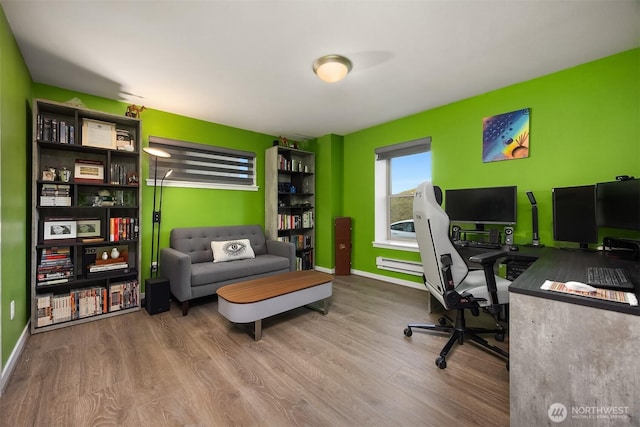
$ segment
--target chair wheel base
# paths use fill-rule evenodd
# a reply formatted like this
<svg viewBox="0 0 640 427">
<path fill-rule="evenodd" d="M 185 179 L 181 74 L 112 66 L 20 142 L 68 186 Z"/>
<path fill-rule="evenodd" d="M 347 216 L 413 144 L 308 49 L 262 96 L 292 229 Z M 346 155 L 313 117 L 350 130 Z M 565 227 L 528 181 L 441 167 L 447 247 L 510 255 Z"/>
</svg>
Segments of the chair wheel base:
<svg viewBox="0 0 640 427">
<path fill-rule="evenodd" d="M 441 369 L 445 369 L 447 365 L 444 357 L 440 356 L 435 360 L 435 364 Z"/>
<path fill-rule="evenodd" d="M 406 328 L 404 331 L 404 335 L 407 337 L 411 337 L 412 336 L 412 332 L 411 328 Z"/>
</svg>

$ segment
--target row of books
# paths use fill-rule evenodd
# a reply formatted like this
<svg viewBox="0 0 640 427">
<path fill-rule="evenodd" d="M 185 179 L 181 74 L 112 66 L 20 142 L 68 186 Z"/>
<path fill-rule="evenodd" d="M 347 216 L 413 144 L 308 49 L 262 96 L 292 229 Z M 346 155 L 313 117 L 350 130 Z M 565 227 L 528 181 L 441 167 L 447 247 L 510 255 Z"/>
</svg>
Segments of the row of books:
<svg viewBox="0 0 640 427">
<path fill-rule="evenodd" d="M 37 138 L 39 141 L 63 143 L 68 144 L 76 144 L 75 127 L 63 120 L 51 117 L 49 117 L 39 114 L 37 117 Z"/>
<path fill-rule="evenodd" d="M 308 166 L 303 164 L 300 160 L 290 160 L 281 154 L 278 154 L 278 169 L 282 171 L 306 172 L 308 171 Z"/>
<path fill-rule="evenodd" d="M 66 184 L 53 184 L 43 183 L 41 189 L 41 196 L 70 196 L 71 192 L 70 185 Z"/>
<path fill-rule="evenodd" d="M 70 186 L 65 184 L 42 184 L 40 200 L 40 206 L 71 206 L 71 195 Z"/>
<path fill-rule="evenodd" d="M 136 307 L 139 305 L 138 292 L 138 281 L 135 280 L 128 281 L 110 285 L 110 312 Z"/>
<path fill-rule="evenodd" d="M 36 286 L 44 286 L 68 282 L 72 277 L 74 273 L 74 266 L 71 257 L 71 251 L 69 246 L 60 247 L 44 248 L 41 251 L 40 262 L 37 267 Z"/>
<path fill-rule="evenodd" d="M 67 294 L 59 294 L 55 295 L 51 293 L 37 296 L 37 326 L 40 327 L 63 322 L 102 314 L 107 312 L 108 306 L 107 291 L 105 287 L 93 287 L 89 288 L 72 290 Z"/>
<path fill-rule="evenodd" d="M 134 240 L 139 238 L 139 219 L 134 217 L 111 217 L 109 224 L 109 241 L 114 242 L 122 240 Z"/>
<path fill-rule="evenodd" d="M 313 211 L 305 211 L 302 215 L 296 214 L 286 214 L 282 213 L 278 214 L 278 230 L 288 230 L 304 228 L 312 228 L 314 224 Z"/>
<path fill-rule="evenodd" d="M 295 244 L 296 250 L 304 250 L 309 249 L 313 247 L 312 239 L 310 235 L 298 234 L 300 235 L 283 236 L 279 236 L 276 240 L 287 242 L 291 242 Z"/>
<path fill-rule="evenodd" d="M 312 269 L 313 267 L 313 250 L 310 250 L 305 252 L 300 256 L 296 256 L 296 269 L 299 270 L 305 270 Z"/>
<path fill-rule="evenodd" d="M 125 185 L 130 184 L 128 181 L 128 175 L 129 169 L 126 164 L 116 163 L 111 163 L 110 168 L 110 183 L 117 185 Z"/>
<path fill-rule="evenodd" d="M 138 287 L 138 280 L 133 280 L 109 285 L 108 292 L 106 287 L 95 287 L 71 290 L 68 294 L 56 294 L 50 293 L 37 295 L 37 328 L 67 321 L 79 319 L 139 306 Z"/>
</svg>

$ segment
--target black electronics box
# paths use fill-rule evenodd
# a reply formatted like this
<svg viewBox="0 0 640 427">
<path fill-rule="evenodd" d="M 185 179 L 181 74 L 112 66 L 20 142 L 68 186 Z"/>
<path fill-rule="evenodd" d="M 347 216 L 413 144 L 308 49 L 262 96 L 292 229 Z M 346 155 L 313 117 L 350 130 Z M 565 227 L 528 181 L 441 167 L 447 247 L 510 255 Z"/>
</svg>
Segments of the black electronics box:
<svg viewBox="0 0 640 427">
<path fill-rule="evenodd" d="M 506 267 L 506 274 L 504 277 L 508 280 L 513 281 L 529 267 L 538 258 L 532 257 L 521 256 L 516 258 L 510 258 L 506 259 L 503 263 Z"/>
<path fill-rule="evenodd" d="M 163 312 L 168 311 L 170 307 L 170 291 L 169 280 L 164 278 L 154 278 L 145 280 L 145 310 L 151 315 L 157 314 Z"/>
</svg>

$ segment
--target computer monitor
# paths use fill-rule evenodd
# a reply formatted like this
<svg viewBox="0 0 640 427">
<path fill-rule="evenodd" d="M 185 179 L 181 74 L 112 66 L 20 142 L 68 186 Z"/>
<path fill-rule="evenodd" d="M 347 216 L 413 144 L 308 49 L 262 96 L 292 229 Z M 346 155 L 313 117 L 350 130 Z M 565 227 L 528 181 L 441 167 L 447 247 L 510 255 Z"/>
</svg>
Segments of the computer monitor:
<svg viewBox="0 0 640 427">
<path fill-rule="evenodd" d="M 630 179 L 628 180 L 600 183 L 596 184 L 597 224 L 600 227 L 616 228 L 632 230 L 640 230 L 640 179 Z"/>
<path fill-rule="evenodd" d="M 505 186 L 503 187 L 471 188 L 463 189 L 447 189 L 445 192 L 445 210 L 448 215 L 451 222 L 468 223 L 472 223 L 476 225 L 476 229 L 483 229 L 484 224 L 495 224 L 512 225 L 516 223 L 517 212 L 516 208 L 517 194 L 517 186 Z"/>
<path fill-rule="evenodd" d="M 586 185 L 584 186 L 552 188 L 553 219 L 553 238 L 557 241 L 571 242 L 578 243 L 580 248 L 587 249 L 589 243 L 598 243 L 598 236 L 596 222 L 596 190 L 595 185 Z"/>
</svg>

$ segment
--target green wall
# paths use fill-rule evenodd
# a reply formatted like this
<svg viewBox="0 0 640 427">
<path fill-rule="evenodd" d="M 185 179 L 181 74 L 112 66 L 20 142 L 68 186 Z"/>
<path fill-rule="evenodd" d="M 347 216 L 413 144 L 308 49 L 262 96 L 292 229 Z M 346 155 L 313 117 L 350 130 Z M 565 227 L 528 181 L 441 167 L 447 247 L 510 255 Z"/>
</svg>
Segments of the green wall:
<svg viewBox="0 0 640 427">
<path fill-rule="evenodd" d="M 343 182 L 342 178 L 343 164 L 343 137 L 336 135 L 327 135 L 311 142 L 309 150 L 316 152 L 316 207 L 315 230 L 315 262 L 317 266 L 331 269 L 335 266 L 334 257 L 335 248 L 334 223 L 335 217 L 342 216 Z"/>
<path fill-rule="evenodd" d="M 539 205 L 541 243 L 553 246 L 569 245 L 552 239 L 552 216 L 551 191 L 552 187 L 593 184 L 597 182 L 614 180 L 615 176 L 624 174 L 640 177 L 640 86 L 640 48 L 589 63 L 353 133 L 344 137 L 344 157 L 351 167 L 344 168 L 344 215 L 353 217 L 354 237 L 353 269 L 416 281 L 416 277 L 376 270 L 375 257 L 381 255 L 419 261 L 418 253 L 372 248 L 374 237 L 374 148 L 427 136 L 432 136 L 433 182 L 443 188 L 452 188 L 518 185 L 518 214 L 515 241 L 519 245 L 531 241 L 531 211 L 525 192 L 532 189 Z M 482 118 L 527 107 L 531 108 L 530 131 L 530 158 L 489 163 L 482 163 Z"/>
<path fill-rule="evenodd" d="M 171 228 L 196 226 L 249 224 L 254 223 L 264 226 L 264 157 L 265 149 L 272 145 L 274 137 L 267 135 L 177 115 L 152 109 L 146 109 L 141 113 L 142 125 L 142 145 L 147 147 L 149 135 L 256 152 L 257 168 L 257 183 L 260 191 L 247 191 L 169 187 L 165 186 L 163 192 L 162 223 L 160 242 L 160 247 L 167 247 Z M 124 115 L 127 104 L 46 85 L 34 84 L 34 97 L 63 102 L 77 97 L 85 104 L 87 108 Z M 143 249 L 142 254 L 143 280 L 149 276 L 151 242 L 153 186 L 147 186 L 143 180 L 142 203 L 142 225 L 141 236 Z M 149 157 L 142 154 L 142 178 L 148 175 Z"/>
<path fill-rule="evenodd" d="M 29 320 L 29 304 L 28 265 L 30 221 L 27 214 L 30 210 L 28 194 L 28 183 L 31 182 L 30 170 L 27 166 L 27 130 L 30 123 L 30 114 L 31 78 L 8 24 L 2 8 L 0 8 L 0 189 L 0 272 L 1 276 L 0 303 L 1 308 L 0 329 L 1 339 L 0 371 L 1 373 Z M 16 317 L 10 321 L 10 303 L 13 299 L 16 304 Z"/>
</svg>

